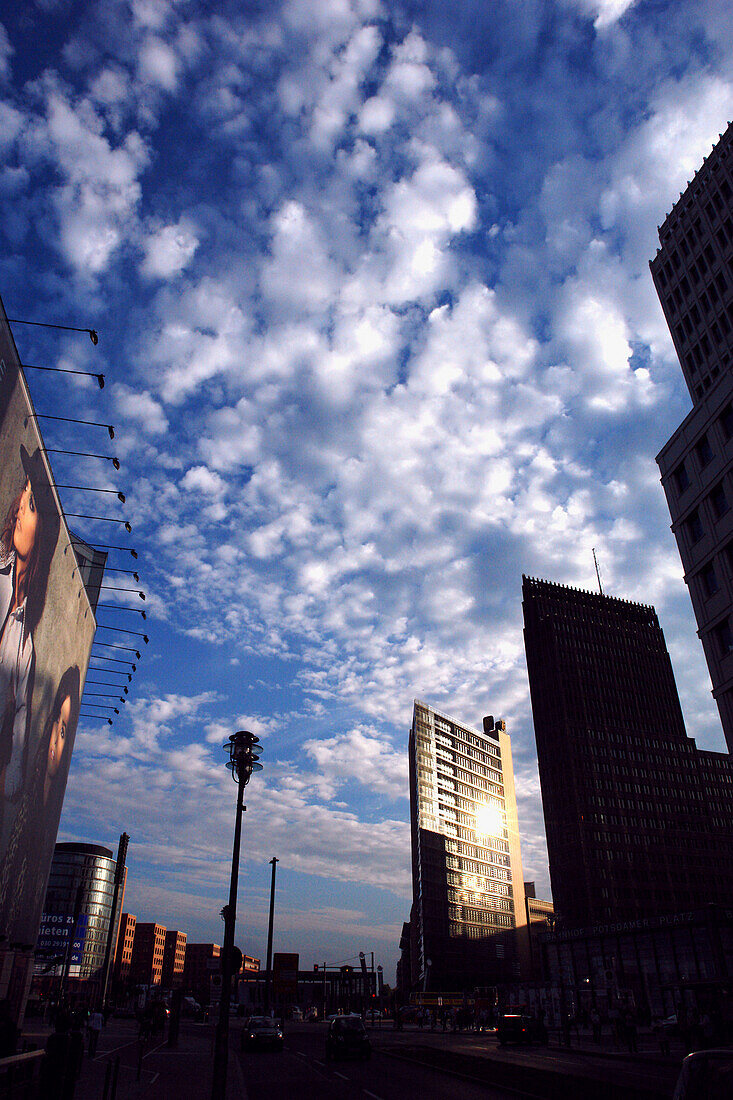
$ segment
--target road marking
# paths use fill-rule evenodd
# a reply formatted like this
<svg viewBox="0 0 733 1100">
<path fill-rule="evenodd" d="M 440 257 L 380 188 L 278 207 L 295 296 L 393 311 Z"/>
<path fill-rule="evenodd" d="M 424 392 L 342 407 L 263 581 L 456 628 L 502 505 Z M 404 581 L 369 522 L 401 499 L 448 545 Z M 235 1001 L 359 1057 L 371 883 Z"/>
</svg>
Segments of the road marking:
<svg viewBox="0 0 733 1100">
<path fill-rule="evenodd" d="M 150 1087 L 151 1086 L 153 1085 L 160 1075 L 159 1073 L 155 1073 L 155 1074 L 149 1083 Z"/>
<path fill-rule="evenodd" d="M 307 1055 L 303 1052 L 299 1051 L 295 1051 L 296 1056 L 300 1057 L 304 1059 L 307 1059 Z"/>
<path fill-rule="evenodd" d="M 314 1064 L 316 1064 L 324 1068 L 325 1068 L 325 1063 L 316 1059 L 313 1059 Z"/>
<path fill-rule="evenodd" d="M 241 1067 L 240 1059 L 235 1056 L 232 1060 L 237 1078 L 237 1086 L 239 1090 L 239 1094 L 240 1100 L 247 1100 L 248 1096 Z"/>
<path fill-rule="evenodd" d="M 158 1046 L 151 1049 L 150 1051 L 143 1055 L 143 1060 L 162 1048 L 166 1044 L 162 1041 Z"/>
<path fill-rule="evenodd" d="M 350 1081 L 348 1077 L 334 1070 L 334 1075 L 346 1081 Z"/>
<path fill-rule="evenodd" d="M 363 1094 L 364 1096 L 372 1098 L 372 1100 L 382 1100 L 382 1098 L 366 1090 L 363 1090 Z"/>
</svg>

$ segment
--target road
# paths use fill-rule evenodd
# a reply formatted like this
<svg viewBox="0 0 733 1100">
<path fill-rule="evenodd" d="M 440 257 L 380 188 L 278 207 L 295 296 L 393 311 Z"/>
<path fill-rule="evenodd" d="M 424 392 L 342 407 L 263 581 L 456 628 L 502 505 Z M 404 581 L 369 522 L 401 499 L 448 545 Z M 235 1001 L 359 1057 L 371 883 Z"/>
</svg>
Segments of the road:
<svg viewBox="0 0 733 1100">
<path fill-rule="evenodd" d="M 454 1100 L 459 1089 L 462 1100 L 517 1100 L 516 1093 L 462 1080 L 459 1084 L 455 1076 L 411 1062 L 405 1062 L 390 1056 L 383 1050 L 379 1032 L 372 1032 L 373 1054 L 369 1061 L 344 1060 L 334 1063 L 325 1061 L 325 1030 L 322 1026 L 290 1024 L 286 1031 L 286 1044 L 283 1051 L 239 1052 L 236 1034 L 232 1033 L 232 1061 L 236 1060 L 241 1073 L 240 1079 L 235 1065 L 230 1066 L 235 1096 L 243 1086 L 241 1100 L 403 1100 L 414 1097 L 424 1100 Z"/>
</svg>

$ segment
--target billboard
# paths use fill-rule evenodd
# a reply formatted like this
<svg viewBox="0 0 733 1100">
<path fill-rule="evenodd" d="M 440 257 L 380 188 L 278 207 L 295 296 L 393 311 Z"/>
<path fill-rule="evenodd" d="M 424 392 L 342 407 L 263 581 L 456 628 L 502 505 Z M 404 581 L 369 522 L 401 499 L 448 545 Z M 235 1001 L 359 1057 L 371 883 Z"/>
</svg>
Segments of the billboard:
<svg viewBox="0 0 733 1100">
<path fill-rule="evenodd" d="M 51 914 L 43 912 L 41 920 L 37 949 L 59 963 L 66 961 L 68 953 L 68 967 L 81 967 L 89 919 L 87 914 L 79 914 L 75 923 L 73 915 Z M 70 940 L 71 948 L 69 952 Z"/>
<path fill-rule="evenodd" d="M 12 335 L 0 301 L 0 933 L 10 945 L 35 945 L 65 789 L 83 687 L 96 625 L 94 615 L 80 573 Z"/>
</svg>

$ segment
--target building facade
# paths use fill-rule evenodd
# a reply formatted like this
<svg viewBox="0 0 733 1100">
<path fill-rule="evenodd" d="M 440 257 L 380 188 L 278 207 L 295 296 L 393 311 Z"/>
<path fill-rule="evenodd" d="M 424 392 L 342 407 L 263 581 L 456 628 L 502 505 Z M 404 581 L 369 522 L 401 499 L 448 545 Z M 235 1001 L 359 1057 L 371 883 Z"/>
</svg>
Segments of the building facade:
<svg viewBox="0 0 733 1100">
<path fill-rule="evenodd" d="M 698 908 L 703 901 L 733 906 L 733 759 L 726 754 L 699 751 L 686 733 L 669 656 L 654 608 L 525 576 L 523 580 L 525 643 L 555 912 L 562 928 L 651 919 Z"/>
<path fill-rule="evenodd" d="M 733 752 L 733 508 L 733 287 L 733 127 L 729 126 L 658 230 L 660 246 L 649 266 L 694 407 L 660 452 L 657 460 L 690 595 L 728 747 Z"/>
<path fill-rule="evenodd" d="M 410 952 L 411 988 L 426 990 L 471 990 L 475 987 L 517 978 L 528 962 L 522 869 L 510 742 L 503 723 L 485 718 L 483 732 L 475 731 L 416 699 L 409 744 L 413 901 L 410 926 L 413 948 Z"/>
<path fill-rule="evenodd" d="M 113 982 L 116 987 L 123 987 L 129 982 L 136 925 L 136 917 L 132 914 L 122 912 L 113 969 Z"/>
<path fill-rule="evenodd" d="M 60 977 L 65 966 L 67 978 L 99 981 L 104 965 L 105 953 L 113 912 L 116 861 L 111 850 L 99 845 L 76 843 L 59 843 L 55 848 L 42 916 L 37 948 L 39 960 L 37 971 Z"/>
<path fill-rule="evenodd" d="M 136 922 L 132 954 L 130 965 L 130 981 L 135 984 L 144 985 L 161 985 L 166 928 L 158 923 L 148 923 Z"/>
<path fill-rule="evenodd" d="M 212 974 L 216 974 L 217 970 L 212 967 L 213 960 L 219 960 L 221 953 L 220 945 L 213 943 L 187 943 L 184 968 L 183 983 L 185 989 L 192 992 L 201 1005 L 209 1004 L 211 999 L 212 983 Z"/>
<path fill-rule="evenodd" d="M 166 989 L 172 989 L 182 985 L 186 951 L 187 933 L 176 930 L 167 930 L 165 934 L 161 982 L 162 986 Z"/>
<path fill-rule="evenodd" d="M 533 981 L 539 982 L 543 979 L 542 956 L 540 941 L 540 936 L 554 926 L 554 906 L 552 901 L 536 898 L 535 882 L 524 882 L 524 896 L 529 945 L 530 963 L 530 971 L 529 978 Z"/>
</svg>

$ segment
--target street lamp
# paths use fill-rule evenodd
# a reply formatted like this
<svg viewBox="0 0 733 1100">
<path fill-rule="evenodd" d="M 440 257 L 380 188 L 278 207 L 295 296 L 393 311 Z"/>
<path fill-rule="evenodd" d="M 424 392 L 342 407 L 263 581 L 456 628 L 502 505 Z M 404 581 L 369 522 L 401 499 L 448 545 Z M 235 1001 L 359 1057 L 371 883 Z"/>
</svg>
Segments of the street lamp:
<svg viewBox="0 0 733 1100">
<path fill-rule="evenodd" d="M 243 802 L 244 790 L 254 771 L 263 769 L 258 760 L 261 750 L 258 738 L 249 731 L 239 731 L 231 736 L 223 748 L 230 755 L 226 765 L 238 787 L 230 885 L 229 902 L 226 907 L 224 943 L 222 954 L 222 986 L 215 1040 L 212 1088 L 212 1100 L 224 1100 L 226 1092 L 228 1052 L 231 972 L 235 930 L 242 815 L 245 809 Z"/>
</svg>

